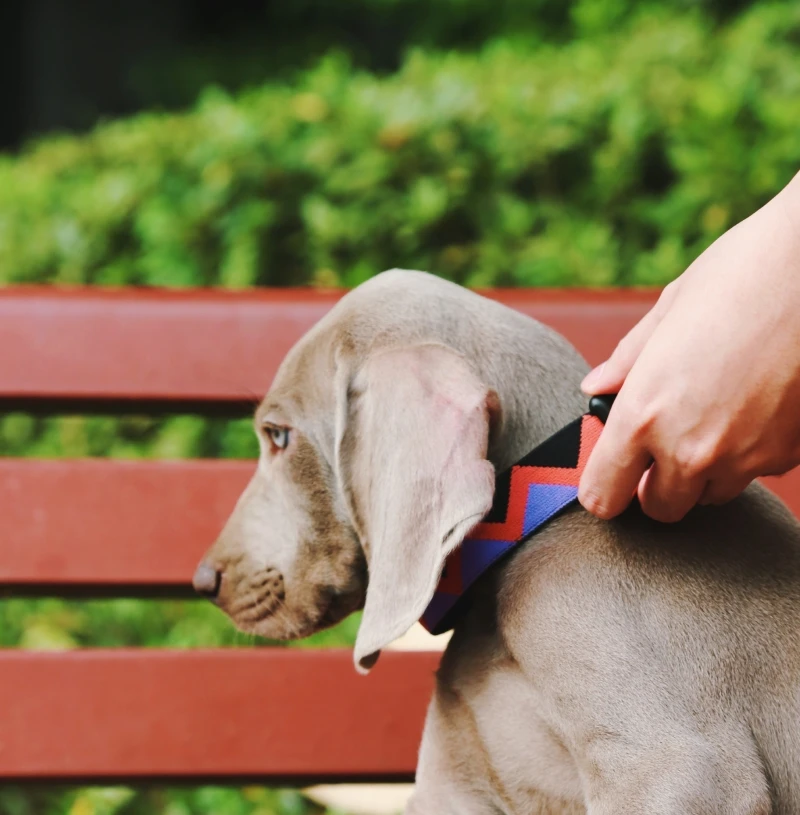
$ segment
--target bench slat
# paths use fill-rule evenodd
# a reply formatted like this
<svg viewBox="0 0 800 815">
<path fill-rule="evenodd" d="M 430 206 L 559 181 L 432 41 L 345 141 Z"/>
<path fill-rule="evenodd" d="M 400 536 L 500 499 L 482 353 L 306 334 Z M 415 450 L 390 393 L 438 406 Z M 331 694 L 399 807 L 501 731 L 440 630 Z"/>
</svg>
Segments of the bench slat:
<svg viewBox="0 0 800 815">
<path fill-rule="evenodd" d="M 140 462 L 109 460 L 52 461 L 0 459 L 0 493 L 3 509 L 0 513 L 0 539 L 3 547 L 0 562 L 0 587 L 10 593 L 135 596 L 156 595 L 191 596 L 190 580 L 196 564 L 220 530 L 254 469 L 254 462 L 204 461 Z M 782 478 L 766 480 L 789 504 L 795 513 L 800 515 L 800 469 Z"/>
<path fill-rule="evenodd" d="M 385 653 L 368 679 L 356 674 L 350 651 L 309 651 L 278 649 L 196 651 L 192 652 L 119 650 L 58 653 L 4 652 L 0 654 L 0 698 L 14 701 L 0 707 L 0 778 L 5 782 L 30 780 L 87 781 L 250 780 L 299 783 L 308 780 L 409 780 L 413 774 L 425 711 L 432 689 L 439 653 Z"/>
<path fill-rule="evenodd" d="M 265 290 L 241 293 L 215 291 L 65 290 L 34 287 L 0 290 L 0 398 L 7 407 L 36 408 L 38 402 L 49 400 L 48 409 L 131 410 L 140 402 L 149 410 L 163 400 L 172 410 L 204 410 L 227 405 L 231 413 L 247 412 L 266 391 L 282 358 L 297 339 L 333 306 L 342 294 L 302 290 Z M 494 292 L 491 296 L 541 320 L 567 335 L 593 364 L 601 361 L 655 300 L 655 292 L 506 290 Z"/>
<path fill-rule="evenodd" d="M 12 589 L 26 586 L 25 593 L 58 594 L 61 587 L 72 586 L 72 593 L 125 595 L 150 594 L 189 595 L 190 580 L 198 561 L 219 532 L 254 469 L 254 461 L 173 461 L 147 462 L 104 460 L 24 460 L 0 458 L 0 493 L 3 509 L 0 515 L 0 539 L 3 543 L 0 561 L 0 586 Z"/>
</svg>

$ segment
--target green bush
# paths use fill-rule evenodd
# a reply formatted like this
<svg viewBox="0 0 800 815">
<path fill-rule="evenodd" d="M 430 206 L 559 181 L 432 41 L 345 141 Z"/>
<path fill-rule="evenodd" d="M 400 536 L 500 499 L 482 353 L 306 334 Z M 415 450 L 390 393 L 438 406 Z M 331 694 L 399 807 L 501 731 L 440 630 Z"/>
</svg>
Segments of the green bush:
<svg viewBox="0 0 800 815">
<path fill-rule="evenodd" d="M 138 790 L 122 787 L 90 788 L 79 789 L 35 787 L 7 787 L 0 792 L 0 811 L 4 815 L 310 815 L 323 811 L 310 803 L 299 793 L 291 790 L 272 790 L 253 786 L 238 790 L 215 787 L 203 787 L 192 790 L 154 788 Z"/>
<path fill-rule="evenodd" d="M 191 415 L 176 415 L 165 419 L 146 416 L 94 416 L 36 417 L 23 413 L 14 412 L 0 416 L 0 455 L 40 458 L 80 457 L 145 458 L 256 458 L 258 451 L 258 443 L 253 430 L 251 419 L 225 420 L 211 420 Z"/>
<path fill-rule="evenodd" d="M 18 157 L 0 160 L 0 274 L 5 281 L 164 285 L 352 285 L 391 265 L 425 268 L 468 284 L 546 285 L 660 284 L 672 278 L 719 233 L 773 195 L 800 165 L 800 50 L 800 7 L 785 2 L 756 6 L 711 36 L 711 23 L 696 13 L 647 8 L 611 34 L 604 28 L 561 46 L 543 45 L 531 54 L 499 42 L 474 55 L 413 53 L 398 74 L 379 79 L 332 57 L 290 85 L 269 85 L 234 98 L 209 90 L 193 111 L 182 115 L 148 114 L 102 126 L 86 137 L 49 138 Z"/>
</svg>

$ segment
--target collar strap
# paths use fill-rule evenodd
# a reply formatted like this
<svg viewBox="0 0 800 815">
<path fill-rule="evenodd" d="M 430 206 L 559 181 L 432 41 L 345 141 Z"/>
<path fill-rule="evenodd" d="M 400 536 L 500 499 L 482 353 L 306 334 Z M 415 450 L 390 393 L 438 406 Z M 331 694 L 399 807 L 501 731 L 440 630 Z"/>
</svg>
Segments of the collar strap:
<svg viewBox="0 0 800 815">
<path fill-rule="evenodd" d="M 440 634 L 452 628 L 467 606 L 465 593 L 492 565 L 513 548 L 528 540 L 548 522 L 577 499 L 579 481 L 592 450 L 596 444 L 613 402 L 613 396 L 592 397 L 588 412 L 554 434 L 497 477 L 493 504 L 490 510 L 465 538 L 460 546 L 447 557 L 438 586 L 420 622 L 431 634 Z"/>
</svg>

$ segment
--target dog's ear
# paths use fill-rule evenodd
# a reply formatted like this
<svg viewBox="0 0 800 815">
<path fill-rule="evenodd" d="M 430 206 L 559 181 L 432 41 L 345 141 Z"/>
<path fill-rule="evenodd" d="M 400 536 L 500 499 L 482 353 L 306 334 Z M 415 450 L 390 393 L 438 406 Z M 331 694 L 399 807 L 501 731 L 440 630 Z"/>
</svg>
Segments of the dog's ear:
<svg viewBox="0 0 800 815">
<path fill-rule="evenodd" d="M 491 423 L 499 413 L 498 396 L 477 379 L 460 354 L 437 344 L 422 344 L 374 353 L 349 383 L 337 443 L 337 468 L 353 521 L 368 558 L 369 579 L 363 616 L 355 648 L 356 665 L 363 673 L 373 666 L 382 648 L 406 631 L 419 618 L 433 595 L 446 557 L 491 507 L 494 488 L 494 468 L 486 457 Z"/>
</svg>

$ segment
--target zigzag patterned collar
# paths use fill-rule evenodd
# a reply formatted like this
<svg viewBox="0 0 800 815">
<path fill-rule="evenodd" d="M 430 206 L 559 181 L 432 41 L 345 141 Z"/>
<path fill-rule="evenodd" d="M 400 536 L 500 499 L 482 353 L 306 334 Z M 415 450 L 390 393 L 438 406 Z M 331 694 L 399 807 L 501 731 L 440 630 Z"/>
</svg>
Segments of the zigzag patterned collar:
<svg viewBox="0 0 800 815">
<path fill-rule="evenodd" d="M 437 589 L 420 622 L 431 634 L 440 634 L 452 628 L 467 605 L 465 593 L 489 568 L 511 549 L 526 541 L 566 507 L 577 500 L 579 481 L 591 451 L 597 441 L 613 401 L 613 396 L 592 397 L 588 413 L 564 427 L 497 477 L 493 506 L 481 522 L 471 530 L 461 545 L 448 556 Z"/>
</svg>

